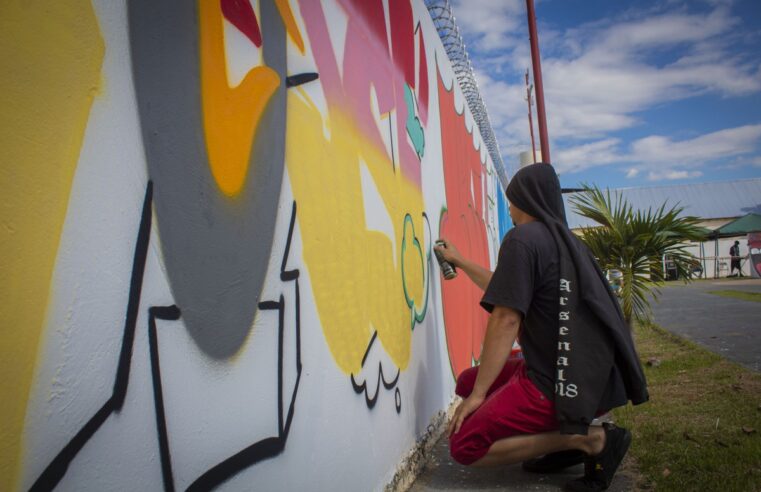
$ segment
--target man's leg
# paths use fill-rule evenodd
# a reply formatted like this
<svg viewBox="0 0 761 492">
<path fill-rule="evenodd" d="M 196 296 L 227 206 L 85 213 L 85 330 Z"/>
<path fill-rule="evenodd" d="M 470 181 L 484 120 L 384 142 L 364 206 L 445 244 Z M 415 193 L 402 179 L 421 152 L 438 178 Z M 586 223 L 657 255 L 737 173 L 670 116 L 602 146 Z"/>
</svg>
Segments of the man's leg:
<svg viewBox="0 0 761 492">
<path fill-rule="evenodd" d="M 560 451 L 547 454 L 540 457 L 525 460 L 522 464 L 522 468 L 526 471 L 533 473 L 538 473 L 542 474 L 560 472 L 570 467 L 578 465 L 583 463 L 587 455 L 583 452 L 575 449 Z"/>
<path fill-rule="evenodd" d="M 453 458 L 461 464 L 483 466 L 516 463 L 536 456 L 577 451 L 587 455 L 584 478 L 567 483 L 569 490 L 586 492 L 604 490 L 609 486 L 615 472 L 629 447 L 631 436 L 627 430 L 607 424 L 602 427 L 590 427 L 587 435 L 563 435 L 558 432 L 554 414 L 554 404 L 536 388 L 526 376 L 525 366 L 521 365 L 508 382 L 494 391 L 479 409 L 465 420 L 459 432 L 450 437 L 450 451 Z M 465 377 L 459 381 L 464 385 Z"/>
<path fill-rule="evenodd" d="M 479 368 L 478 365 L 465 370 L 458 376 L 456 384 L 455 393 L 462 398 L 467 398 L 471 393 L 473 389 Z M 507 361 L 503 369 L 495 381 L 489 389 L 487 393 L 487 398 L 496 390 L 508 382 L 518 368 L 520 368 L 524 363 L 523 359 L 513 358 Z"/>
<path fill-rule="evenodd" d="M 588 435 L 577 435 L 561 434 L 557 431 L 553 432 L 538 434 L 518 435 L 499 440 L 493 443 L 486 454 L 480 459 L 473 463 L 474 466 L 485 466 L 514 464 L 534 457 L 559 451 L 572 450 L 578 450 L 590 455 L 597 455 L 603 450 L 605 443 L 605 433 L 601 427 L 590 427 Z"/>
<path fill-rule="evenodd" d="M 567 468 L 578 465 L 584 462 L 587 455 L 583 451 L 572 449 L 547 454 L 540 457 L 527 460 L 523 462 L 522 467 L 525 471 L 544 474 L 549 473 L 553 473 L 565 470 Z M 598 412 L 597 418 L 604 422 L 608 421 L 612 422 L 609 412 L 605 411 Z"/>
<path fill-rule="evenodd" d="M 560 452 L 571 449 L 582 451 L 588 455 L 584 476 L 566 484 L 565 490 L 573 492 L 597 492 L 606 490 L 610 485 L 616 472 L 626 453 L 631 441 L 631 434 L 625 429 L 605 423 L 603 427 L 590 427 L 588 435 L 565 435 L 554 432 L 530 435 L 521 435 L 510 437 L 494 442 L 485 456 L 473 463 L 474 466 L 485 466 L 513 464 L 537 455 Z"/>
<path fill-rule="evenodd" d="M 495 442 L 515 435 L 536 434 L 557 430 L 553 402 L 538 390 L 526 375 L 525 365 L 522 360 L 517 360 L 512 375 L 509 381 L 495 390 L 474 413 L 464 420 L 458 432 L 450 436 L 450 452 L 453 458 L 461 464 L 470 465 L 484 457 Z"/>
</svg>

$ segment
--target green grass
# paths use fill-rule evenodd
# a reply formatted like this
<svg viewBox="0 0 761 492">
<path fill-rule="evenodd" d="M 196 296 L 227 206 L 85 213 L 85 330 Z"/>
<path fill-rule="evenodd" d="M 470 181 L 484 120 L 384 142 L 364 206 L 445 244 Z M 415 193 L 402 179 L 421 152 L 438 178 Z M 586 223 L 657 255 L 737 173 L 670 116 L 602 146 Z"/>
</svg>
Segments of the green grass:
<svg viewBox="0 0 761 492">
<path fill-rule="evenodd" d="M 761 302 L 761 293 L 743 291 L 733 290 L 719 290 L 715 291 L 708 291 L 708 293 L 720 296 L 734 298 L 742 300 L 752 301 L 757 302 Z"/>
<path fill-rule="evenodd" d="M 635 329 L 635 338 L 643 364 L 651 358 L 659 359 L 660 365 L 645 368 L 651 401 L 636 407 L 629 406 L 618 409 L 614 412 L 617 423 L 631 430 L 634 437 L 630 453 L 641 475 L 639 487 L 661 491 L 761 491 L 761 375 L 745 369 L 655 326 L 649 325 Z M 749 434 L 743 428 L 756 430 Z"/>
</svg>

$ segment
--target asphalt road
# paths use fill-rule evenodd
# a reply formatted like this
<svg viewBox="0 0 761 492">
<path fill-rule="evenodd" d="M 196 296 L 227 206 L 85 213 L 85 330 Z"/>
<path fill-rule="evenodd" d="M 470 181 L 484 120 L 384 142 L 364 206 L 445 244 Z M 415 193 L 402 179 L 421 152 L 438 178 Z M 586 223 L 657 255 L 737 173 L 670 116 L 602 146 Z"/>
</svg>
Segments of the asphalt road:
<svg viewBox="0 0 761 492">
<path fill-rule="evenodd" d="M 655 322 L 663 328 L 692 341 L 726 358 L 761 373 L 761 302 L 748 301 L 720 296 L 708 292 L 712 291 L 733 290 L 761 293 L 761 279 L 717 279 L 715 280 L 700 280 L 686 285 L 680 282 L 669 282 L 662 290 L 658 301 L 652 304 Z"/>
</svg>

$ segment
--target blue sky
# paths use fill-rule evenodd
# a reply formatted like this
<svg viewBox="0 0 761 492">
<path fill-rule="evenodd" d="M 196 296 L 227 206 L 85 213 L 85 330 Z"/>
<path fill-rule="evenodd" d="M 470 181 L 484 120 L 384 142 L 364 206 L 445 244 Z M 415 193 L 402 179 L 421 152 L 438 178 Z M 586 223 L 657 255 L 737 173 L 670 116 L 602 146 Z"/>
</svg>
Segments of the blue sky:
<svg viewBox="0 0 761 492">
<path fill-rule="evenodd" d="M 650 186 L 761 177 L 761 0 L 535 0 L 552 160 L 564 186 L 573 187 L 584 181 L 606 187 Z M 517 167 L 519 153 L 530 148 L 524 73 L 531 65 L 524 0 L 455 0 L 451 4 L 473 65 L 475 74 L 510 177 Z M 535 129 L 537 150 L 540 141 Z"/>
</svg>

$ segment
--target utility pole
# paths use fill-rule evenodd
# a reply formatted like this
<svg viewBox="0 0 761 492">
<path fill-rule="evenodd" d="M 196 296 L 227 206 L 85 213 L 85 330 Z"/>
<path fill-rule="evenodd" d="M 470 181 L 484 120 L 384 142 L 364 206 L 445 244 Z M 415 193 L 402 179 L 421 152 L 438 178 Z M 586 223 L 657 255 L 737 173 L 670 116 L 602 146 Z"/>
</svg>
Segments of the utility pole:
<svg viewBox="0 0 761 492">
<path fill-rule="evenodd" d="M 537 113 L 542 160 L 547 163 L 551 163 L 546 120 L 542 78 L 539 47 L 534 6 L 533 0 L 526 0 L 532 63 L 534 84 L 536 96 Z"/>
<path fill-rule="evenodd" d="M 537 161 L 534 133 L 533 127 L 532 106 L 533 101 L 532 96 L 533 84 L 529 86 L 529 72 L 527 68 L 525 75 L 525 79 L 527 95 L 526 99 L 528 104 L 528 118 L 530 134 L 532 151 L 533 158 L 533 162 L 536 163 Z"/>
</svg>

